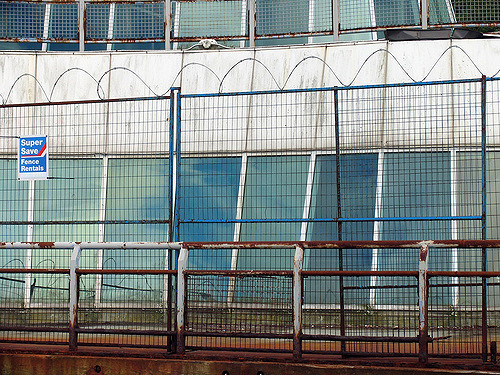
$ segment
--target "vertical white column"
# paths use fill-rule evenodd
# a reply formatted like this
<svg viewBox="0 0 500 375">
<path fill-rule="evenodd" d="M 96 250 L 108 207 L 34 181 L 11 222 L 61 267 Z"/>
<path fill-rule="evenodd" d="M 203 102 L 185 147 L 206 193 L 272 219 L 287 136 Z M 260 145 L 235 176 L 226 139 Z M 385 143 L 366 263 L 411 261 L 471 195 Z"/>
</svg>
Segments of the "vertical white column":
<svg viewBox="0 0 500 375">
<path fill-rule="evenodd" d="M 448 14 L 450 18 L 451 23 L 457 23 L 456 18 L 452 2 L 450 1 L 452 0 L 445 0 L 445 1 L 447 8 Z"/>
<path fill-rule="evenodd" d="M 310 213 L 310 209 L 312 198 L 312 194 L 315 168 L 317 156 L 317 152 L 312 152 L 311 154 L 309 167 L 307 180 L 306 191 L 303 213 L 302 218 L 305 219 L 309 219 Z M 303 221 L 301 227 L 300 241 L 306 241 L 307 237 L 308 221 Z"/>
<path fill-rule="evenodd" d="M 105 242 L 105 224 L 103 224 L 106 218 L 106 210 L 107 188 L 108 164 L 109 159 L 108 156 L 103 156 L 103 167 L 101 179 L 100 202 L 99 220 L 100 222 L 98 230 L 98 242 Z M 101 300 L 102 282 L 102 274 L 96 275 L 95 296 L 95 305 L 98 306 Z M 98 249 L 97 260 L 96 266 L 98 270 L 103 268 L 103 257 L 104 249 Z"/>
<path fill-rule="evenodd" d="M 332 18 L 333 36 L 333 40 L 338 42 L 339 38 L 339 33 L 340 29 L 339 25 L 340 19 L 340 0 L 332 0 Z"/>
<path fill-rule="evenodd" d="M 177 354 L 183 354 L 185 349 L 185 337 L 184 333 L 185 329 L 185 313 L 186 305 L 185 307 L 186 297 L 186 277 L 184 272 L 187 268 L 188 254 L 188 250 L 184 248 L 181 248 L 178 261 L 177 286 Z"/>
<path fill-rule="evenodd" d="M 422 29 L 427 29 L 428 27 L 428 11 L 429 7 L 428 4 L 428 0 L 421 0 L 421 23 Z"/>
<path fill-rule="evenodd" d="M 43 38 L 44 40 L 48 39 L 49 33 L 50 17 L 51 9 L 51 5 L 50 3 L 46 3 L 44 18 Z M 47 42 L 43 42 L 45 43 L 42 43 L 42 51 L 47 51 Z"/>
<path fill-rule="evenodd" d="M 178 1 L 176 1 L 174 25 L 173 26 L 173 32 L 174 38 L 178 37 L 179 35 L 180 16 L 181 12 L 181 3 Z M 178 42 L 174 42 L 173 45 L 173 50 L 177 50 L 178 48 Z"/>
<path fill-rule="evenodd" d="M 256 25 L 256 0 L 248 0 L 249 2 L 249 46 L 251 47 L 255 47 Z"/>
<path fill-rule="evenodd" d="M 309 32 L 313 32 L 314 31 L 315 21 L 314 23 L 315 11 L 315 0 L 309 0 L 309 13 L 308 26 L 308 30 Z M 314 37 L 310 36 L 308 38 L 308 43 L 311 44 L 313 40 L 313 38 Z"/>
<path fill-rule="evenodd" d="M 114 31 L 114 24 L 115 16 L 116 4 L 114 3 L 110 3 L 109 7 L 109 11 L 108 30 L 107 37 L 109 40 L 113 39 Z M 112 43 L 107 43 L 107 51 L 111 51 L 112 49 Z"/>
<path fill-rule="evenodd" d="M 247 13 L 248 15 L 247 9 L 248 5 L 247 0 L 241 0 L 241 26 L 240 31 L 241 35 L 245 35 L 246 31 L 247 23 Z M 241 40 L 240 42 L 240 46 L 241 48 L 245 47 L 245 40 Z"/>
<path fill-rule="evenodd" d="M 457 152 L 455 148 L 451 152 L 450 168 L 451 170 L 451 216 L 457 216 L 458 193 L 457 178 Z M 452 252 L 452 257 L 451 261 L 452 265 L 452 271 L 458 271 L 458 249 L 453 247 Z M 457 220 L 451 220 L 451 233 L 453 241 L 458 239 L 458 224 Z M 455 306 L 458 304 L 458 300 L 459 288 L 455 286 L 452 290 L 452 305 Z M 454 284 L 458 283 L 458 278 L 454 277 L 453 280 Z"/>
<path fill-rule="evenodd" d="M 376 27 L 377 25 L 376 21 L 375 8 L 374 0 L 369 0 L 370 19 L 370 22 L 372 27 Z M 377 40 L 378 38 L 377 33 L 378 32 L 374 31 L 372 33 L 372 38 L 373 40 Z"/>
<path fill-rule="evenodd" d="M 382 203 L 383 181 L 384 151 L 380 151 L 378 158 L 377 184 L 376 191 L 376 196 L 374 218 L 381 218 Z M 374 221 L 374 226 L 373 241 L 380 241 L 381 227 L 381 221 Z M 378 249 L 372 249 L 372 260 L 371 271 L 378 271 Z M 376 290 L 373 288 L 370 291 L 369 302 L 371 306 L 375 305 L 376 294 Z M 377 276 L 371 276 L 370 283 L 371 287 L 375 287 L 377 283 Z"/>
<path fill-rule="evenodd" d="M 70 265 L 69 295 L 69 320 L 70 324 L 69 337 L 69 342 L 70 350 L 76 350 L 77 344 L 77 336 L 76 329 L 78 325 L 78 283 L 77 270 L 79 266 L 81 254 L 81 249 L 80 245 L 74 245 L 73 251 L 71 256 Z"/>
<path fill-rule="evenodd" d="M 428 245 L 424 243 L 420 249 L 419 266 L 418 291 L 419 305 L 419 362 L 424 363 L 428 361 L 428 279 L 427 275 L 428 271 L 429 250 Z"/>
<path fill-rule="evenodd" d="M 85 5 L 86 7 L 85 2 L 84 0 L 79 0 L 79 47 L 79 51 L 84 51 L 85 49 Z"/>
<path fill-rule="evenodd" d="M 236 216 L 236 220 L 241 220 L 243 208 L 246 178 L 247 170 L 248 158 L 246 154 L 243 154 L 242 157 L 238 195 Z M 235 278 L 231 277 L 229 281 L 228 290 L 227 302 L 231 304 L 233 299 L 235 288 Z M 231 264 L 231 270 L 236 270 L 238 261 L 239 249 L 232 249 Z M 235 229 L 233 239 L 234 243 L 240 241 L 241 227 L 241 222 L 235 222 Z"/>
<path fill-rule="evenodd" d="M 293 331 L 293 354 L 294 358 L 300 358 L 302 355 L 302 304 L 303 297 L 302 292 L 302 276 L 304 253 L 304 249 L 297 245 L 294 258 L 293 281 L 293 318 L 294 322 Z"/>
<path fill-rule="evenodd" d="M 31 180 L 30 179 L 28 189 L 28 207 L 27 218 L 28 222 L 33 222 L 34 218 L 34 205 L 35 185 L 35 181 Z M 28 272 L 25 276 L 25 280 L 24 303 L 25 307 L 29 307 L 30 303 L 31 285 L 31 279 L 32 275 Z M 25 267 L 28 269 L 32 268 L 32 257 L 33 249 L 27 249 Z M 33 234 L 34 228 L 33 224 L 28 224 L 27 229 L 27 242 L 33 242 Z"/>
<path fill-rule="evenodd" d="M 165 50 L 170 50 L 171 37 L 172 23 L 172 13 L 171 0 L 165 0 L 164 11 L 164 22 L 165 28 L 164 32 L 165 40 Z"/>
</svg>

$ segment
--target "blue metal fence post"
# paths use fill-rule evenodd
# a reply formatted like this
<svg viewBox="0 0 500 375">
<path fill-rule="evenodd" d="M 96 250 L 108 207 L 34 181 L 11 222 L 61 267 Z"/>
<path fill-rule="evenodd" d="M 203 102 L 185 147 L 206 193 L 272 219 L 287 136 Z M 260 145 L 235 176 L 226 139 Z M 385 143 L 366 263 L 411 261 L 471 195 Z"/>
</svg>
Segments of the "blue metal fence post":
<svg viewBox="0 0 500 375">
<path fill-rule="evenodd" d="M 181 168 L 181 93 L 179 88 L 176 94 L 176 102 L 177 108 L 176 117 L 176 155 L 175 188 L 176 192 L 175 197 L 175 205 L 174 222 L 175 226 L 174 231 L 174 241 L 180 241 L 180 211 L 179 202 L 180 190 Z"/>
<path fill-rule="evenodd" d="M 337 220 L 342 218 L 341 189 L 341 164 L 340 157 L 339 110 L 339 106 L 338 89 L 335 87 L 334 92 L 335 139 L 336 155 L 336 183 L 337 205 Z M 343 277 L 339 276 L 339 288 L 340 294 L 339 298 L 340 308 L 340 335 L 345 337 L 345 307 L 344 292 Z M 339 270 L 343 271 L 343 249 L 339 247 Z M 342 220 L 337 221 L 338 235 L 338 241 L 342 241 Z M 343 339 L 341 342 L 341 350 L 343 357 L 346 350 L 346 343 Z"/>
<path fill-rule="evenodd" d="M 173 209 L 175 205 L 174 200 L 174 163 L 175 131 L 174 123 L 176 123 L 175 106 L 175 95 L 177 88 L 171 88 L 170 95 L 169 131 L 169 211 L 169 241 L 173 241 L 174 235 L 174 211 Z M 167 294 L 167 330 L 172 332 L 172 324 L 175 317 L 172 313 L 172 308 L 173 296 L 175 293 L 175 286 L 173 282 L 173 277 L 170 273 L 167 277 L 167 283 L 168 287 Z M 174 269 L 174 264 L 173 260 L 175 251 L 169 248 L 168 253 L 168 269 L 170 270 Z M 175 336 L 173 340 L 169 337 L 167 344 L 169 351 L 174 352 L 176 348 Z"/>
<path fill-rule="evenodd" d="M 487 240 L 487 171 L 486 148 L 487 143 L 486 134 L 486 78 L 483 74 L 481 81 L 481 133 L 482 137 L 481 142 L 482 181 L 482 239 Z M 488 324 L 487 320 L 488 316 L 487 311 L 487 279 L 483 277 L 482 282 L 482 358 L 483 362 L 487 362 L 488 356 Z M 482 271 L 487 272 L 487 248 L 482 248 Z"/>
</svg>

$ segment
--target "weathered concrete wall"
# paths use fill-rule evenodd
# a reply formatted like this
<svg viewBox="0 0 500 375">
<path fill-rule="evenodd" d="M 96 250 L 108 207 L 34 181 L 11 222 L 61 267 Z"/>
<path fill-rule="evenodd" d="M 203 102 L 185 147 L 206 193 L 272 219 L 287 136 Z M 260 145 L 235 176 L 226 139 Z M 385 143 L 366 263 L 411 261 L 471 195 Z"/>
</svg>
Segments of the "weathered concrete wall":
<svg viewBox="0 0 500 375">
<path fill-rule="evenodd" d="M 188 51 L 69 53 L 0 53 L 0 100 L 5 103 L 87 100 L 165 95 L 174 86 L 180 87 L 183 94 L 367 85 L 421 81 L 490 77 L 500 74 L 500 39 L 389 42 L 382 41 L 284 47 L 206 51 Z M 274 106 L 266 106 L 267 97 L 242 96 L 223 103 L 208 97 L 193 110 L 183 109 L 183 149 L 184 153 L 231 152 L 255 152 L 274 150 L 295 150 L 334 149 L 334 138 L 329 136 L 334 120 L 332 106 L 321 108 L 313 103 L 323 103 L 326 93 L 308 93 L 304 95 L 275 100 Z M 480 144 L 480 132 L 473 131 L 467 117 L 461 114 L 465 107 L 480 108 L 480 97 L 475 86 L 455 96 L 452 88 L 441 87 L 438 93 L 428 86 L 413 88 L 422 102 L 408 106 L 406 93 L 372 99 L 373 91 L 349 91 L 350 107 L 356 107 L 351 115 L 347 110 L 342 116 L 342 145 L 357 149 L 370 149 L 413 146 L 432 147 L 452 144 L 458 147 L 476 146 Z M 86 154 L 102 153 L 145 152 L 141 149 L 131 149 L 125 138 L 134 136 L 138 131 L 124 123 L 123 111 L 105 110 L 81 116 L 89 108 L 71 108 L 61 121 L 71 118 L 71 125 L 54 123 L 53 119 L 44 120 L 43 109 L 34 109 L 31 116 L 15 114 L 15 109 L 6 109 L 0 115 L 4 135 L 16 135 L 21 125 L 25 134 L 57 132 L 50 151 L 58 153 L 57 142 L 86 145 Z M 129 114 L 139 113 L 140 120 L 132 118 L 130 122 L 140 126 L 142 132 L 156 132 L 158 120 L 156 111 L 147 112 L 140 108 L 135 112 L 130 104 Z M 499 102 L 490 101 L 487 109 L 489 125 L 500 124 L 500 112 L 495 108 Z M 155 143 L 147 143 L 147 150 L 164 150 L 168 134 L 163 130 Z M 12 139 L 0 139 L 0 152 L 15 149 Z M 500 131 L 490 131 L 489 144 L 500 144 Z M 108 149 L 106 144 L 128 146 Z M 61 143 L 60 152 L 67 153 L 67 148 Z M 168 123 L 168 112 L 160 122 Z M 366 113 L 374 116 L 366 122 Z M 426 125 L 427 131 L 422 132 L 422 124 Z M 413 123 L 421 129 L 415 132 Z M 359 137 L 364 132 L 371 136 Z"/>
<path fill-rule="evenodd" d="M 14 354 L 5 354 L 0 354 L 0 375 L 7 375 L 138 375 L 260 375 L 305 375 L 402 375 L 413 374 L 417 375 L 490 374 L 496 373 L 494 368 L 489 371 L 432 369 L 400 367 L 382 367 L 347 365 L 336 365 L 284 362 L 232 361 L 161 359 L 120 357 L 102 357 L 58 355 Z"/>
<path fill-rule="evenodd" d="M 358 85 L 469 78 L 478 78 L 483 74 L 493 77 L 500 69 L 500 39 L 389 42 L 381 41 L 251 49 L 200 51 L 88 52 L 83 53 L 43 52 L 0 52 L 0 91 L 1 99 L 7 103 L 35 102 L 56 101 L 161 95 L 167 92 L 171 86 L 181 86 L 183 94 L 196 93 L 224 92 L 331 86 Z"/>
</svg>

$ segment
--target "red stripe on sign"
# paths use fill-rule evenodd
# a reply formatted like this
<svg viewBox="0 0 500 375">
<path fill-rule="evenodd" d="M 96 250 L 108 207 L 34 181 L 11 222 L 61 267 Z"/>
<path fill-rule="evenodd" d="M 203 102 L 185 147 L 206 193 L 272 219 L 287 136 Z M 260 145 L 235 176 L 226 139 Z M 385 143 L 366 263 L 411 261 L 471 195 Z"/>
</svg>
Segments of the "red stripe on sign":
<svg viewBox="0 0 500 375">
<path fill-rule="evenodd" d="M 45 152 L 47 144 L 48 143 L 45 143 L 42 148 L 37 155 L 23 155 L 20 157 L 38 157 L 43 156 L 41 155 Z"/>
</svg>

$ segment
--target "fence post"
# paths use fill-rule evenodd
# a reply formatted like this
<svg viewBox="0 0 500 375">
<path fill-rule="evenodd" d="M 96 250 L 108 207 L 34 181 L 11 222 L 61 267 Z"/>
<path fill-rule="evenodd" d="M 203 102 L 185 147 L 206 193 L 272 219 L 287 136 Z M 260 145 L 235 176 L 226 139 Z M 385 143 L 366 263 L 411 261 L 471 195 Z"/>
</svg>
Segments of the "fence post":
<svg viewBox="0 0 500 375">
<path fill-rule="evenodd" d="M 429 340 L 428 331 L 428 278 L 427 274 L 428 270 L 428 245 L 423 243 L 420 250 L 419 267 L 418 292 L 419 302 L 419 362 L 424 363 L 428 362 L 428 344 Z"/>
<path fill-rule="evenodd" d="M 303 301 L 302 274 L 304 253 L 304 249 L 300 246 L 296 246 L 296 249 L 294 258 L 293 281 L 293 317 L 294 321 L 293 334 L 293 356 L 297 359 L 301 358 L 302 354 L 302 299 Z"/>
<path fill-rule="evenodd" d="M 179 354 L 184 354 L 185 350 L 185 319 L 187 295 L 186 282 L 186 276 L 184 273 L 187 267 L 188 254 L 188 250 L 182 246 L 178 260 L 177 277 L 177 341 L 177 348 L 176 352 Z"/>
<path fill-rule="evenodd" d="M 340 131 L 339 108 L 339 99 L 338 95 L 339 91 L 336 87 L 334 93 L 334 108 L 335 112 L 334 116 L 335 126 L 335 138 L 336 160 L 336 186 L 337 208 L 337 217 L 338 241 L 344 240 L 342 234 L 343 224 L 341 220 L 342 214 L 341 172 L 340 147 Z M 340 335 L 345 336 L 346 332 L 345 325 L 345 300 L 344 281 L 343 276 L 339 276 L 339 289 L 340 293 L 339 297 L 340 311 Z M 343 272 L 343 248 L 339 247 L 338 269 Z M 341 348 L 342 356 L 345 357 L 346 347 L 347 349 L 346 341 L 341 341 Z"/>
<path fill-rule="evenodd" d="M 79 51 L 84 51 L 85 49 L 85 21 L 86 5 L 84 0 L 79 0 L 78 5 L 79 3 L 79 27 L 78 31 L 79 39 Z"/>
<path fill-rule="evenodd" d="M 71 257 L 70 264 L 70 270 L 69 291 L 70 295 L 69 304 L 69 316 L 70 320 L 69 333 L 69 348 L 72 352 L 77 349 L 77 334 L 76 329 L 78 326 L 78 313 L 79 281 L 79 277 L 77 274 L 77 270 L 79 267 L 80 258 L 81 254 L 81 246 L 75 243 Z"/>
<path fill-rule="evenodd" d="M 175 237 L 175 213 L 174 209 L 176 205 L 175 200 L 176 193 L 175 186 L 176 182 L 174 168 L 175 159 L 174 158 L 174 152 L 176 145 L 175 139 L 176 135 L 175 125 L 176 123 L 176 107 L 175 103 L 176 99 L 176 90 L 180 89 L 174 86 L 170 91 L 169 131 L 169 191 L 168 195 L 169 199 L 169 207 L 170 211 L 169 216 L 169 231 L 168 240 L 172 242 Z M 167 277 L 167 299 L 166 303 L 168 307 L 167 312 L 167 328 L 170 332 L 172 328 L 172 318 L 174 317 L 172 311 L 172 303 L 175 291 L 175 287 L 173 283 L 173 278 L 170 273 Z M 175 269 L 174 254 L 178 255 L 176 250 L 168 249 L 168 269 L 171 270 Z M 176 351 L 175 336 L 167 345 L 172 352 Z"/>
<path fill-rule="evenodd" d="M 181 168 L 181 134 L 181 93 L 179 88 L 176 92 L 176 137 L 175 144 L 176 142 L 175 153 L 175 197 L 174 195 L 175 205 L 174 220 L 175 226 L 174 241 L 178 242 L 180 239 L 180 209 L 179 202 L 180 190 Z"/>
<path fill-rule="evenodd" d="M 248 11 L 249 33 L 249 47 L 255 47 L 256 24 L 256 0 L 249 0 L 248 5 Z"/>
<path fill-rule="evenodd" d="M 486 148 L 487 144 L 486 129 L 487 122 L 486 119 L 486 77 L 483 75 L 481 79 L 481 130 L 482 138 L 481 142 L 482 176 L 482 239 L 487 240 L 487 161 Z M 482 279 L 482 358 L 483 362 L 487 362 L 488 358 L 488 303 L 487 299 L 488 289 L 487 280 L 484 276 Z M 487 248 L 482 248 L 482 271 L 487 272 Z"/>
</svg>

